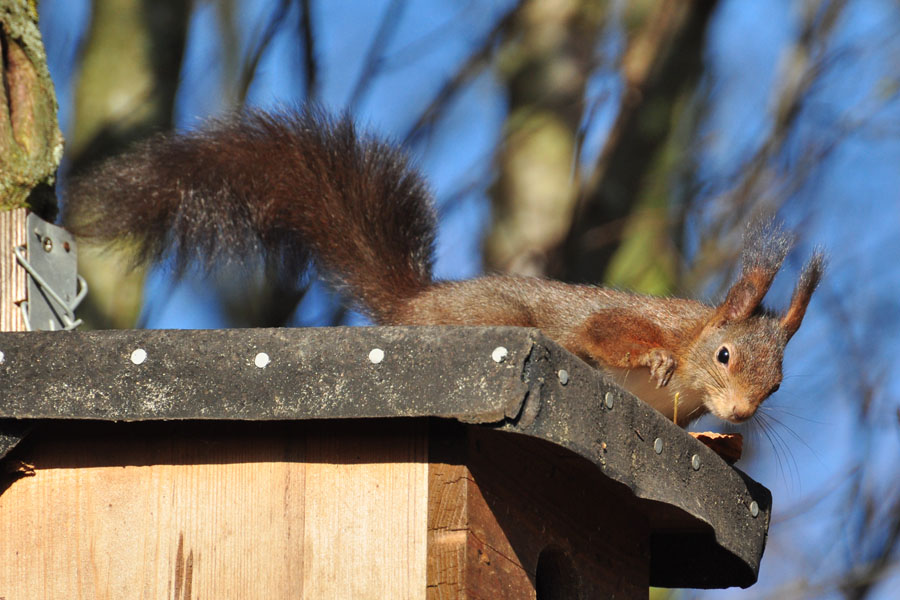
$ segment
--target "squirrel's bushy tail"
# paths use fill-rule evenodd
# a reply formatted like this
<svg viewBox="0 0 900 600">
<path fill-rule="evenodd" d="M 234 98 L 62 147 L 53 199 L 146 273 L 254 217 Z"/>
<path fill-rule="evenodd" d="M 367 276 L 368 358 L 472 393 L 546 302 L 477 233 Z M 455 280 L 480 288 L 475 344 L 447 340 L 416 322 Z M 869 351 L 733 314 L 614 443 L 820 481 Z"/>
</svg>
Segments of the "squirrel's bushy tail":
<svg viewBox="0 0 900 600">
<path fill-rule="evenodd" d="M 350 118 L 333 119 L 317 108 L 307 108 L 274 114 L 254 110 L 210 122 L 196 131 L 158 135 L 72 181 L 66 195 L 65 226 L 79 237 L 101 241 L 134 240 L 140 261 L 158 261 L 171 256 L 179 272 L 195 259 L 210 268 L 224 259 L 238 259 L 259 251 L 286 277 L 298 277 L 311 259 L 339 286 L 347 287 L 380 323 L 389 320 L 391 310 L 432 284 L 432 254 L 435 220 L 427 186 L 401 151 L 373 137 L 358 134 Z"/>
</svg>

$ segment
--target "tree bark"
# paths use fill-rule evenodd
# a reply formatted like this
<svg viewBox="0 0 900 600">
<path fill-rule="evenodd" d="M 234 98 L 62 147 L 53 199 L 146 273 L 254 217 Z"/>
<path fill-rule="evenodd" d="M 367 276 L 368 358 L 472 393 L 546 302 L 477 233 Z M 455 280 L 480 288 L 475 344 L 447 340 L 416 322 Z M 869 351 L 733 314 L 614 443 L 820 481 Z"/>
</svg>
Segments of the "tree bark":
<svg viewBox="0 0 900 600">
<path fill-rule="evenodd" d="M 56 212 L 55 196 L 53 190 L 56 172 L 63 149 L 63 139 L 57 124 L 57 104 L 53 87 L 46 64 L 46 55 L 37 25 L 37 16 L 32 6 L 20 0 L 0 0 L 0 51 L 2 55 L 0 95 L 0 210 L 27 207 L 52 220 Z"/>
<path fill-rule="evenodd" d="M 544 274 L 546 253 L 561 242 L 569 227 L 576 198 L 573 175 L 579 141 L 579 128 L 587 79 L 592 70 L 596 47 L 608 8 L 591 0 L 556 3 L 537 0 L 526 0 L 517 13 L 512 27 L 515 34 L 508 38 L 499 62 L 500 77 L 507 85 L 510 105 L 504 133 L 504 143 L 498 157 L 499 178 L 492 191 L 494 225 L 485 245 L 485 261 L 488 269 L 534 275 Z"/>
<path fill-rule="evenodd" d="M 617 252 L 629 252 L 628 268 L 617 273 L 616 282 L 664 294 L 670 286 L 672 274 L 672 252 L 659 248 L 658 243 L 668 236 L 670 225 L 666 209 L 668 174 L 679 161 L 677 144 L 669 143 L 679 119 L 700 79 L 705 31 L 716 4 L 716 0 L 664 0 L 656 3 L 629 3 L 625 18 L 628 39 L 622 67 L 626 87 L 622 104 L 595 171 L 582 194 L 567 236 L 554 253 L 548 274 L 561 279 L 580 282 L 603 281 Z M 648 281 L 634 280 L 631 274 L 645 275 L 649 272 L 656 274 Z"/>
<path fill-rule="evenodd" d="M 26 299 L 26 273 L 17 262 L 13 249 L 26 243 L 25 217 L 29 209 L 51 220 L 56 214 L 56 205 L 53 185 L 63 146 L 63 139 L 57 124 L 57 104 L 33 5 L 17 0 L 0 0 L 0 98 L 0 331 L 15 331 L 25 329 L 18 305 Z"/>
</svg>

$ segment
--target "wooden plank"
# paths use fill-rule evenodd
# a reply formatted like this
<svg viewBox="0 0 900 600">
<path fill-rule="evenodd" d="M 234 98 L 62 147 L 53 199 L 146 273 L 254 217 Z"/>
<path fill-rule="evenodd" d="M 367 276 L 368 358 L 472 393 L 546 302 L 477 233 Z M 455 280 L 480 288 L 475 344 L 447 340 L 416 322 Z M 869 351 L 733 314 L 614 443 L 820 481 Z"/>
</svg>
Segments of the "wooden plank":
<svg viewBox="0 0 900 600">
<path fill-rule="evenodd" d="M 13 252 L 13 247 L 25 245 L 26 239 L 26 222 L 27 210 L 23 208 L 7 210 L 0 210 L 0 331 L 21 331 L 25 329 L 18 304 L 27 298 L 27 282 L 25 270 L 19 265 Z"/>
<path fill-rule="evenodd" d="M 468 537 L 468 505 L 467 498 L 470 479 L 468 467 L 462 464 L 430 463 L 428 477 L 428 519 L 427 596 L 429 600 L 451 600 L 465 598 L 465 575 Z"/>
<path fill-rule="evenodd" d="M 430 438 L 428 600 L 466 599 L 589 598 L 602 597 L 646 598 L 649 581 L 649 529 L 646 517 L 638 511 L 625 490 L 617 489 L 586 461 L 559 448 L 529 438 L 472 427 L 463 432 L 462 445 L 453 450 L 452 433 L 436 433 Z"/>
<path fill-rule="evenodd" d="M 304 520 L 303 591 L 306 598 L 424 598 L 427 507 L 427 466 L 424 423 L 416 430 L 394 423 L 362 425 L 353 432 L 336 437 L 325 429 L 308 438 Z M 396 435 L 385 435 L 385 428 L 396 431 Z"/>
<path fill-rule="evenodd" d="M 354 423 L 315 423 L 284 426 L 121 425 L 87 426 L 77 437 L 48 429 L 33 435 L 17 453 L 19 459 L 34 465 L 35 475 L 14 481 L 0 496 L 0 596 L 8 599 L 53 598 L 281 598 L 424 597 L 425 577 L 426 470 L 422 424 L 383 427 L 371 420 L 364 436 Z"/>
</svg>

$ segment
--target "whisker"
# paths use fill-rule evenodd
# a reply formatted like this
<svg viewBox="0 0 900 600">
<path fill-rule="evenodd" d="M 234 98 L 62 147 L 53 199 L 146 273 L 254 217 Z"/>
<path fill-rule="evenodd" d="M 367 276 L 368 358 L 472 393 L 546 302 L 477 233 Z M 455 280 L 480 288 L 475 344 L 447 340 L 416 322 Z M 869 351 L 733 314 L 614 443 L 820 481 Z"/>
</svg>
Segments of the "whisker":
<svg viewBox="0 0 900 600">
<path fill-rule="evenodd" d="M 776 410 L 788 416 L 818 425 L 828 425 L 830 422 L 809 418 L 788 410 L 786 407 L 774 405 L 769 405 L 762 407 L 761 405 L 760 410 L 764 409 L 768 411 Z"/>
<path fill-rule="evenodd" d="M 687 415 L 687 419 L 690 420 L 694 415 L 696 413 L 704 407 L 702 403 L 697 406 Z"/>
<path fill-rule="evenodd" d="M 766 421 L 766 426 L 770 436 L 774 443 L 778 446 L 779 450 L 776 456 L 779 467 L 783 474 L 783 480 L 786 487 L 793 490 L 799 478 L 799 470 L 793 455 L 783 437 L 778 432 L 774 425 L 770 421 Z"/>
<path fill-rule="evenodd" d="M 785 480 L 785 475 L 783 471 L 780 455 L 780 450 L 775 443 L 769 432 L 768 425 L 764 415 L 757 415 L 756 419 L 753 421 L 753 425 L 765 436 L 773 450 L 776 460 L 777 469 L 783 480 Z"/>
<path fill-rule="evenodd" d="M 770 424 L 773 435 L 778 439 L 783 449 L 783 456 L 785 456 L 788 467 L 792 475 L 792 483 L 795 481 L 798 488 L 799 488 L 802 478 L 800 473 L 799 464 L 790 446 L 775 426 Z M 797 476 L 795 480 L 793 476 Z"/>
<path fill-rule="evenodd" d="M 799 434 L 781 420 L 766 412 L 762 413 L 769 419 L 786 430 L 791 436 L 809 450 L 824 467 L 824 463 L 819 455 Z"/>
<path fill-rule="evenodd" d="M 753 422 L 759 425 L 760 429 L 769 441 L 775 455 L 776 467 L 777 471 L 786 487 L 793 488 L 796 482 L 799 481 L 799 468 L 793 454 L 783 438 L 777 431 L 769 420 L 770 416 L 765 414 L 758 414 L 758 418 Z M 793 479 L 796 474 L 797 479 Z"/>
</svg>

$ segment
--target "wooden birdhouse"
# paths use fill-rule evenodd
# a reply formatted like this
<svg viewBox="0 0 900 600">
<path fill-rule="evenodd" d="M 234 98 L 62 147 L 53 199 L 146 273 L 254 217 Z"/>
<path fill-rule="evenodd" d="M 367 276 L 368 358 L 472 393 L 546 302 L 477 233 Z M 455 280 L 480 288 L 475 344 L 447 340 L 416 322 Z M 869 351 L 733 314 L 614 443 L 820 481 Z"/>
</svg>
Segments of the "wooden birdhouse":
<svg viewBox="0 0 900 600">
<path fill-rule="evenodd" d="M 534 330 L 515 328 L 432 327 L 0 333 L 0 598 L 442 598 L 646 598 L 648 585 L 698 588 L 746 586 L 754 583 L 765 543 L 771 503 L 769 492 L 643 403 L 608 382 L 599 373 Z"/>
</svg>

